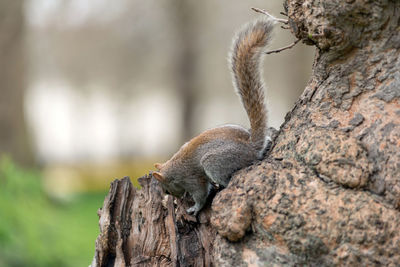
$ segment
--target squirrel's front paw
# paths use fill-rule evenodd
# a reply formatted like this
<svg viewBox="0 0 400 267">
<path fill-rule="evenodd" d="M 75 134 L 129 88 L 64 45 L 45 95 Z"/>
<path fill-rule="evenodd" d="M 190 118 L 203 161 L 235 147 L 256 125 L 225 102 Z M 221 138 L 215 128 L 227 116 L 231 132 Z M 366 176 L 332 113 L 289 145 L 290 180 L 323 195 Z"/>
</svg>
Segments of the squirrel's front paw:
<svg viewBox="0 0 400 267">
<path fill-rule="evenodd" d="M 196 216 L 199 211 L 196 206 L 197 205 L 195 205 L 191 207 L 186 210 L 189 215 L 191 215 Z"/>
</svg>

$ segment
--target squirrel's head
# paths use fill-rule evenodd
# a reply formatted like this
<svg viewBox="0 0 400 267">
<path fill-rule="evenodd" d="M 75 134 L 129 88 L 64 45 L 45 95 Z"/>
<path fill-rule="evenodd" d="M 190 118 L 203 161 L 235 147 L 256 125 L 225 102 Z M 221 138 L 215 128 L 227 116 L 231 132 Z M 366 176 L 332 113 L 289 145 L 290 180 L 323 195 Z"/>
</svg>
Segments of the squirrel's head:
<svg viewBox="0 0 400 267">
<path fill-rule="evenodd" d="M 183 196 L 184 192 L 180 185 L 175 182 L 177 181 L 174 181 L 173 177 L 169 177 L 164 167 L 165 164 L 157 163 L 154 166 L 158 171 L 152 173 L 152 176 L 159 182 L 165 193 L 178 197 L 179 197 Z"/>
</svg>

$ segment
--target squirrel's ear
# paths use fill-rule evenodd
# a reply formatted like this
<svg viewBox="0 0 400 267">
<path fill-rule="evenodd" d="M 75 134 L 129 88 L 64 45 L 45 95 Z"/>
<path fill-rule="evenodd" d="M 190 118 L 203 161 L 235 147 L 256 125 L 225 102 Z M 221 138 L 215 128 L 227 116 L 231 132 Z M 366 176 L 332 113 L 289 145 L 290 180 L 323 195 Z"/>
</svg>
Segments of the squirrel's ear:
<svg viewBox="0 0 400 267">
<path fill-rule="evenodd" d="M 159 172 L 153 172 L 152 175 L 154 178 L 160 182 L 163 182 L 161 183 L 165 182 L 165 177 Z"/>
<path fill-rule="evenodd" d="M 154 166 L 156 169 L 161 170 L 163 164 L 159 163 L 155 163 Z"/>
</svg>

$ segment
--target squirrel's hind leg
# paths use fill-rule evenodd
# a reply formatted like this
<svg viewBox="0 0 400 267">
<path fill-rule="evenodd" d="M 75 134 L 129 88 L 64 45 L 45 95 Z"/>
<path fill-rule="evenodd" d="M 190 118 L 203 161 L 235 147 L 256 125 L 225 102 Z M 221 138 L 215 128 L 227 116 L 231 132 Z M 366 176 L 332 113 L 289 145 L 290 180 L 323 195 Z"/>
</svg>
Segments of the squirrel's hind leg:
<svg viewBox="0 0 400 267">
<path fill-rule="evenodd" d="M 212 187 L 211 183 L 207 181 L 206 183 L 200 184 L 195 188 L 192 189 L 194 190 L 190 190 L 189 193 L 192 197 L 195 203 L 193 206 L 187 209 L 187 213 L 196 216 L 198 212 L 202 209 L 206 202 L 209 194 L 210 194 Z"/>
</svg>

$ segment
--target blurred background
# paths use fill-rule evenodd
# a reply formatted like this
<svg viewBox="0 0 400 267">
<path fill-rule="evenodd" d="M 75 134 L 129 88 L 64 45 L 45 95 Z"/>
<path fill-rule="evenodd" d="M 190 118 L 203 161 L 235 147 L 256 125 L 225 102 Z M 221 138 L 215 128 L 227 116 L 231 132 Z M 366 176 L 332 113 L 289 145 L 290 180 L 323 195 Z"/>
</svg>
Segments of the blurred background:
<svg viewBox="0 0 400 267">
<path fill-rule="evenodd" d="M 248 127 L 247 117 L 236 95 L 233 91 L 227 57 L 235 31 L 244 23 L 261 15 L 249 10 L 252 6 L 263 8 L 280 17 L 279 12 L 283 11 L 282 1 L 251 0 L 247 1 L 141 0 L 0 0 L 0 266 L 88 266 L 92 260 L 98 229 L 97 209 L 101 207 L 110 183 L 113 179 L 129 176 L 136 186 L 136 179 L 153 169 L 152 163 L 166 160 L 187 140 L 206 129 L 227 123 L 239 124 Z M 304 87 L 310 75 L 314 50 L 299 43 L 294 49 L 266 56 L 264 67 L 264 77 L 269 88 L 267 94 L 271 126 L 278 128 Z M 287 45 L 295 41 L 289 31 L 277 28 L 271 50 Z"/>
</svg>

